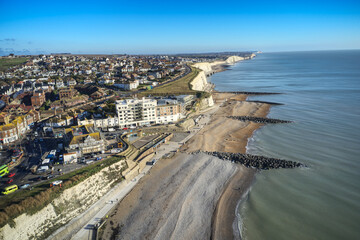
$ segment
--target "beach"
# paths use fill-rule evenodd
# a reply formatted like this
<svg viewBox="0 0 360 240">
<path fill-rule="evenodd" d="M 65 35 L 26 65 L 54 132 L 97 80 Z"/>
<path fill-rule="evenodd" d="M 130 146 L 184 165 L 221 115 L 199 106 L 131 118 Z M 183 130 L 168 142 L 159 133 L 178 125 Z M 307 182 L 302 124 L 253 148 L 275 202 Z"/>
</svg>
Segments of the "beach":
<svg viewBox="0 0 360 240">
<path fill-rule="evenodd" d="M 248 139 L 261 124 L 249 122 L 243 122 L 227 118 L 227 116 L 248 116 L 265 117 L 269 111 L 270 105 L 261 103 L 246 102 L 247 95 L 225 93 L 213 93 L 216 106 L 216 110 L 202 115 L 211 118 L 209 122 L 181 148 L 181 152 L 176 154 L 172 159 L 160 159 L 147 175 L 143 177 L 132 191 L 118 204 L 110 215 L 102 235 L 103 239 L 114 237 L 118 239 L 223 239 L 239 238 L 238 234 L 234 235 L 233 225 L 236 220 L 235 210 L 238 202 L 241 197 L 249 188 L 254 178 L 255 170 L 204 154 L 193 154 L 192 152 L 199 150 L 206 151 L 220 151 L 245 153 Z"/>
</svg>

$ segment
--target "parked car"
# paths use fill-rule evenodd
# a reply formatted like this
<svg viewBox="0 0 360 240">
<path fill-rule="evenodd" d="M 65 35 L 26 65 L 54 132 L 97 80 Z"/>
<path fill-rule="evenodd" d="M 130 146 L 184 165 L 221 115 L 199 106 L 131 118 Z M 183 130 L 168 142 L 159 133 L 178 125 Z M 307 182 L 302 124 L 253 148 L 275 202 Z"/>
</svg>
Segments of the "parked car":
<svg viewBox="0 0 360 240">
<path fill-rule="evenodd" d="M 9 184 L 13 182 L 15 180 L 11 179 L 10 179 L 5 183 Z"/>
<path fill-rule="evenodd" d="M 10 173 L 6 176 L 10 178 L 16 175 L 15 174 L 15 173 Z"/>
<path fill-rule="evenodd" d="M 86 164 L 90 164 L 94 162 L 93 160 L 88 160 L 84 163 Z"/>
<path fill-rule="evenodd" d="M 29 185 L 31 184 L 25 184 L 21 186 L 20 185 L 20 189 L 25 189 L 31 186 Z"/>
</svg>

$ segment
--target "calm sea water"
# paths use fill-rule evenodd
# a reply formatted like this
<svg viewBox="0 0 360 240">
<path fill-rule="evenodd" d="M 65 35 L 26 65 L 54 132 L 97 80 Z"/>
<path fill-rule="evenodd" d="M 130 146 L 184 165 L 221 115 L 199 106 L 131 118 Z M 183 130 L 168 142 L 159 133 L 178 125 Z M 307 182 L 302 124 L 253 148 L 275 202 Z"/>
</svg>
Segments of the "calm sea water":
<svg viewBox="0 0 360 240">
<path fill-rule="evenodd" d="M 247 198 L 239 207 L 241 229 L 243 238 L 248 240 L 283 239 L 360 239 L 360 69 L 360 51 L 324 51 L 318 52 L 270 53 L 259 55 L 252 60 L 240 62 L 230 68 L 231 70 L 213 75 L 210 80 L 215 83 L 217 90 L 260 91 L 277 92 L 284 93 L 280 95 L 250 97 L 253 99 L 283 103 L 286 105 L 271 107 L 269 117 L 296 121 L 290 124 L 267 125 L 256 131 L 248 146 L 249 153 L 297 161 L 306 164 L 309 168 L 264 171 L 256 176 L 256 180 Z"/>
</svg>

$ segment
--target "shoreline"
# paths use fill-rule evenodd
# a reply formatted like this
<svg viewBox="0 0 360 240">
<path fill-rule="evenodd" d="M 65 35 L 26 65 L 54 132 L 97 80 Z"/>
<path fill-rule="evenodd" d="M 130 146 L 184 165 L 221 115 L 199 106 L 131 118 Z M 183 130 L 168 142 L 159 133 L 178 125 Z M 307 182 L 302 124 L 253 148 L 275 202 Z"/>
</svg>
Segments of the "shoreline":
<svg viewBox="0 0 360 240">
<path fill-rule="evenodd" d="M 249 191 L 255 179 L 256 174 L 257 170 L 248 168 L 241 166 L 231 179 L 229 179 L 228 183 L 224 189 L 218 201 L 216 209 L 213 216 L 212 225 L 212 239 L 241 239 L 241 230 L 238 225 L 239 217 L 237 212 L 239 205 Z M 253 128 L 249 129 L 247 137 L 246 144 L 242 145 L 238 152 L 243 153 L 247 153 L 247 147 L 250 139 L 253 135 L 255 131 L 261 128 L 264 124 L 254 124 Z M 270 110 L 271 106 L 266 103 L 261 103 L 268 107 L 267 108 L 254 115 L 258 117 L 266 117 Z"/>
<path fill-rule="evenodd" d="M 212 92 L 216 107 L 204 113 L 199 123 L 203 127 L 181 147 L 180 152 L 170 159 L 161 159 L 135 187 L 115 208 L 108 220 L 112 224 L 105 226 L 103 237 L 119 237 L 123 239 L 136 239 L 141 236 L 146 239 L 180 238 L 186 236 L 196 239 L 222 239 L 241 238 L 236 229 L 238 220 L 236 210 L 239 202 L 249 190 L 254 180 L 256 170 L 237 164 L 221 160 L 219 158 L 193 153 L 199 150 L 206 151 L 218 151 L 236 153 L 246 153 L 246 147 L 250 138 L 256 130 L 264 125 L 260 123 L 238 121 L 227 117 L 243 115 L 257 117 L 265 117 L 268 113 L 271 105 L 264 103 L 246 101 L 248 95 L 242 94 Z"/>
</svg>

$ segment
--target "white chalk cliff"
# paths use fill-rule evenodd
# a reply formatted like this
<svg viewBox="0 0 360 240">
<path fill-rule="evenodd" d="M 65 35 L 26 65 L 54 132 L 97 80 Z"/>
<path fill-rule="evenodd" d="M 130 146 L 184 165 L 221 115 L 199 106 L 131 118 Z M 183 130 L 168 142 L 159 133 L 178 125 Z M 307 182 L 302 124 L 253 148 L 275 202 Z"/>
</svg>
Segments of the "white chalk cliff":
<svg viewBox="0 0 360 240">
<path fill-rule="evenodd" d="M 197 76 L 191 81 L 190 85 L 192 90 L 201 91 L 205 91 L 206 88 L 208 84 L 206 76 L 204 71 L 200 71 Z"/>
<path fill-rule="evenodd" d="M 201 91 L 206 91 L 208 88 L 208 83 L 206 77 L 208 75 L 214 73 L 214 71 L 212 67 L 218 65 L 226 65 L 233 64 L 239 61 L 241 61 L 245 59 L 244 57 L 236 56 L 230 56 L 224 61 L 204 62 L 197 63 L 193 64 L 193 66 L 201 70 L 203 70 L 191 81 L 192 90 Z M 254 57 L 255 55 L 256 54 L 252 54 L 250 58 Z"/>
</svg>

